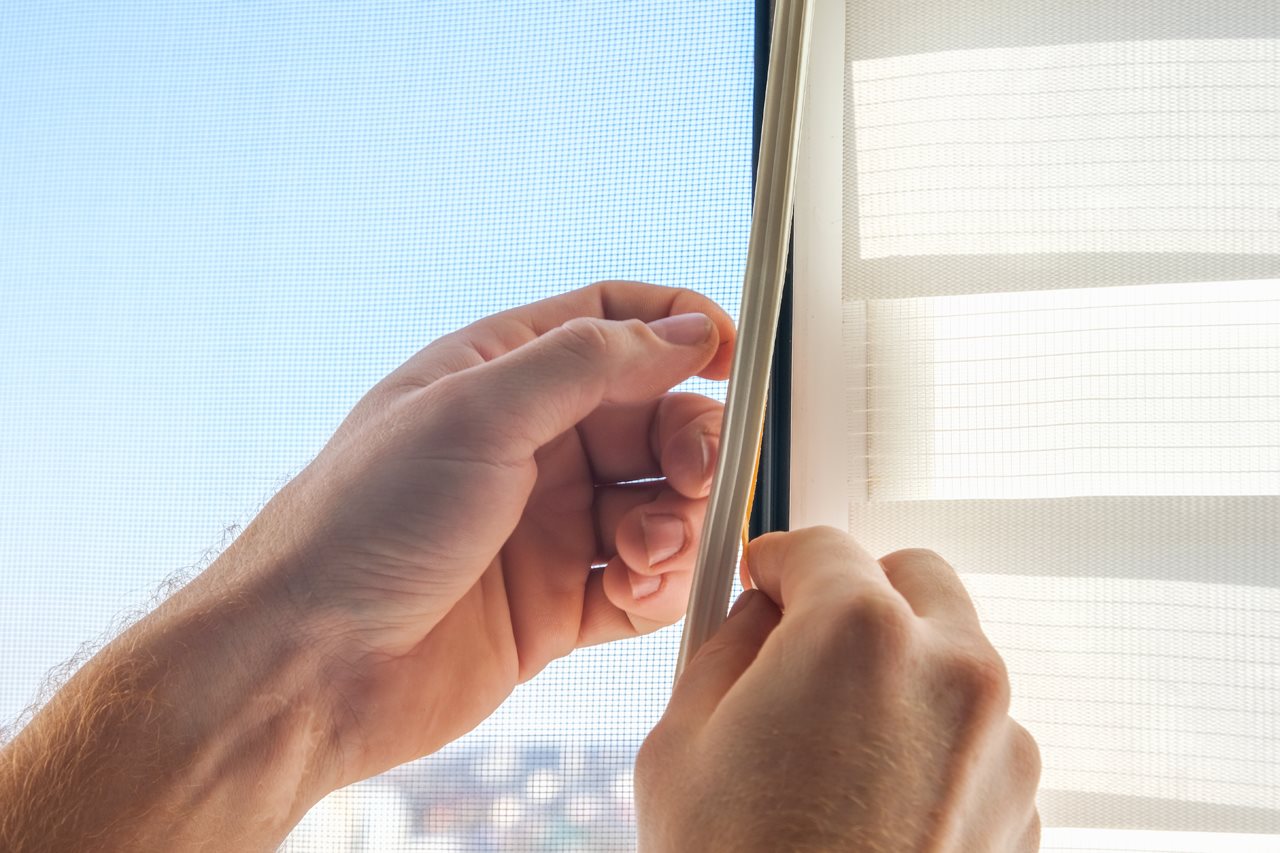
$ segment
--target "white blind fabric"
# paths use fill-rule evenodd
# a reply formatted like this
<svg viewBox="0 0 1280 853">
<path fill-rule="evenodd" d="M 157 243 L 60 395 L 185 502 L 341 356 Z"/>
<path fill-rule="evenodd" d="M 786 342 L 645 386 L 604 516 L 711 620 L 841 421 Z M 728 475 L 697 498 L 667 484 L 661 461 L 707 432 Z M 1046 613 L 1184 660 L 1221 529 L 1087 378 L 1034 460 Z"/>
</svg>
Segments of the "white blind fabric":
<svg viewBox="0 0 1280 853">
<path fill-rule="evenodd" d="M 853 61 L 850 65 L 862 256 L 1072 252 L 1138 252 L 1277 253 L 1280 243 L 1273 204 L 1280 153 L 1280 112 L 1275 101 L 1277 42 L 1269 39 L 1183 39 L 987 48 Z"/>
<path fill-rule="evenodd" d="M 1211 14 L 1187 2 L 835 2 L 819 5 L 818 34 L 838 28 L 844 39 L 818 37 L 807 171 L 802 170 L 797 212 L 797 443 L 809 442 L 793 475 L 793 524 L 825 519 L 837 488 L 852 532 L 878 553 L 914 546 L 936 549 L 961 571 L 993 641 L 1010 667 L 1014 715 L 1037 736 L 1045 760 L 1040 803 L 1047 849 L 1210 851 L 1280 849 L 1280 209 L 1280 6 L 1233 0 Z M 811 461 L 825 454 L 846 460 L 840 484 Z M 808 424 L 817 412 L 844 425 L 838 437 Z M 843 352 L 836 368 L 823 363 L 823 342 Z M 820 181 L 834 172 L 844 176 L 837 192 Z M 839 292 L 823 284 L 835 271 Z"/>
<path fill-rule="evenodd" d="M 1272 495 L 1280 493 L 1280 290 L 1273 281 L 1203 282 L 865 301 L 868 490 L 874 500 L 1064 497 L 1078 495 Z"/>
</svg>

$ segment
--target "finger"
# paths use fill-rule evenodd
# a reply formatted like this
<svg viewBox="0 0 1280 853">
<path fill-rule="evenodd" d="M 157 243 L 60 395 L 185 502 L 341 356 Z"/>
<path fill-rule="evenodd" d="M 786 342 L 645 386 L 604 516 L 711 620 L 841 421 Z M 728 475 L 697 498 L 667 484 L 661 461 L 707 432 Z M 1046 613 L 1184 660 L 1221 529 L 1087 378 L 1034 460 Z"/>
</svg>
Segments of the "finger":
<svg viewBox="0 0 1280 853">
<path fill-rule="evenodd" d="M 712 405 L 704 410 L 703 414 L 690 420 L 671 436 L 662 442 L 660 455 L 662 471 L 668 482 L 675 490 L 688 497 L 695 498 L 709 495 L 715 468 L 718 460 L 721 424 L 723 419 L 723 406 L 711 400 Z"/>
<path fill-rule="evenodd" d="M 632 593 L 626 565 L 618 558 L 614 558 L 603 570 L 594 570 L 589 577 L 583 601 L 583 612 L 578 641 L 579 646 L 591 645 L 638 636 L 675 623 L 684 613 L 688 601 L 692 571 L 669 572 L 661 576 L 661 583 L 656 591 L 637 601 Z"/>
<path fill-rule="evenodd" d="M 674 570 L 692 569 L 695 561 L 699 535 L 702 529 L 707 505 L 706 498 L 685 498 L 661 481 L 648 482 L 597 487 L 595 510 L 597 522 L 597 540 L 600 544 L 599 563 L 620 555 L 629 567 L 646 576 Z"/>
<path fill-rule="evenodd" d="M 537 336 L 545 334 L 576 317 L 593 317 L 609 320 L 637 319 L 647 323 L 666 317 L 689 313 L 702 313 L 711 319 L 718 331 L 720 352 L 703 368 L 702 374 L 708 378 L 727 379 L 731 353 L 730 348 L 735 332 L 732 320 L 720 306 L 707 297 L 689 289 L 665 287 L 638 282 L 613 280 L 600 282 L 524 306 L 513 308 L 494 317 L 524 325 Z"/>
<path fill-rule="evenodd" d="M 617 551 L 599 575 L 599 589 L 594 591 L 604 599 L 593 602 L 590 586 L 584 606 L 583 631 L 590 622 L 591 642 L 600 642 L 643 634 L 674 623 L 683 615 L 687 606 L 697 546 L 696 535 L 701 529 L 707 503 L 705 499 L 687 499 L 664 487 L 653 501 L 632 507 L 620 520 L 613 536 Z"/>
<path fill-rule="evenodd" d="M 693 569 L 697 551 L 698 537 L 701 531 L 707 505 L 707 500 L 686 498 L 665 487 L 651 502 L 634 507 L 620 519 L 614 534 L 616 553 L 630 570 L 634 596 L 638 601 L 657 587 L 657 576 L 668 572 Z"/>
<path fill-rule="evenodd" d="M 1010 847 L 1009 849 L 1021 853 L 1035 853 L 1041 849 L 1042 833 L 1042 826 L 1040 816 L 1034 807 L 1024 830 L 1017 842 L 1017 846 Z"/>
<path fill-rule="evenodd" d="M 869 592 L 887 593 L 898 597 L 879 564 L 845 532 L 829 527 L 814 527 L 791 532 L 766 534 L 748 543 L 747 563 L 754 585 L 765 593 L 786 612 L 797 606 L 815 606 L 838 598 Z"/>
<path fill-rule="evenodd" d="M 1013 719 L 1005 718 L 1003 743 L 991 745 L 984 750 L 987 763 L 986 777 L 991 796 L 985 799 L 975 817 L 989 827 L 1005 827 L 1005 836 L 999 850 L 1032 852 L 1039 850 L 1040 821 L 1036 805 L 1036 793 L 1041 773 L 1041 758 L 1038 744 L 1030 733 Z M 991 838 L 992 833 L 986 832 L 984 837 Z"/>
<path fill-rule="evenodd" d="M 1042 759 L 1038 743 L 1028 730 L 1020 724 L 1010 718 L 1007 724 L 1007 743 L 1009 774 L 1003 774 L 1015 788 L 1016 792 L 1022 794 L 1033 812 L 1035 808 L 1034 794 L 1038 786 L 1042 770 Z"/>
<path fill-rule="evenodd" d="M 603 589 L 609 600 L 626 615 L 636 634 L 643 634 L 674 623 L 682 617 L 687 607 L 692 574 L 692 569 L 673 570 L 655 574 L 643 574 L 630 568 L 618 557 L 609 562 L 604 570 Z"/>
<path fill-rule="evenodd" d="M 604 402 L 628 403 L 652 399 L 698 372 L 714 357 L 719 341 L 715 325 L 703 314 L 685 314 L 648 323 L 576 318 L 530 343 L 485 364 L 450 375 L 424 390 L 421 399 L 444 424 L 443 441 L 454 449 L 455 458 L 469 458 L 500 466 L 525 465 L 537 449 L 576 425 Z"/>
<path fill-rule="evenodd" d="M 665 317 L 688 313 L 702 313 L 711 319 L 719 334 L 718 350 L 700 370 L 700 375 L 710 379 L 724 379 L 728 377 L 735 331 L 731 318 L 712 300 L 691 290 L 626 281 L 605 281 L 492 315 L 437 340 L 414 356 L 393 374 L 392 381 L 427 385 L 448 374 L 484 363 L 526 345 L 575 318 L 583 317 L 610 320 L 636 319 L 648 323 Z"/>
<path fill-rule="evenodd" d="M 599 548 L 594 562 L 601 565 L 617 555 L 616 542 L 616 533 L 622 519 L 638 507 L 652 503 L 667 486 L 661 481 L 610 485 L 596 487 L 594 497 L 594 510 Z"/>
<path fill-rule="evenodd" d="M 603 589 L 604 569 L 591 571 L 584 593 L 583 608 L 577 643 L 578 648 L 637 636 L 637 632 L 624 611 L 619 608 L 609 600 Z"/>
<path fill-rule="evenodd" d="M 718 448 L 723 406 L 718 402 L 696 394 L 670 393 L 653 400 L 635 404 L 605 404 L 585 418 L 577 428 L 597 483 L 617 483 L 647 477 L 664 477 L 679 491 L 691 497 L 708 494 Z"/>
<path fill-rule="evenodd" d="M 972 601 L 958 575 L 946 561 L 934 552 L 922 549 L 908 549 L 894 552 L 880 559 L 880 564 L 889 581 L 908 602 L 918 616 L 978 627 L 978 615 Z"/>
<path fill-rule="evenodd" d="M 707 719 L 755 660 L 762 646 L 779 621 L 781 613 L 768 596 L 756 590 L 748 590 L 741 595 L 724 623 L 691 660 L 675 686 L 666 716 L 669 723 L 698 725 Z"/>
</svg>

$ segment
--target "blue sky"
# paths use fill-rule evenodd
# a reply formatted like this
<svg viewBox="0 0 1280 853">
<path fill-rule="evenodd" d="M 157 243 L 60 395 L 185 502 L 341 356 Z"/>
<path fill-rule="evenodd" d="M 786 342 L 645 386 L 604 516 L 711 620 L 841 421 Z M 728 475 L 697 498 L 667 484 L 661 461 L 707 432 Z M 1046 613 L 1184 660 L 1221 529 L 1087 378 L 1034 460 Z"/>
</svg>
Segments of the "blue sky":
<svg viewBox="0 0 1280 853">
<path fill-rule="evenodd" d="M 310 459 L 363 391 L 412 352 L 442 333 L 498 309 L 611 276 L 700 288 L 735 312 L 749 220 L 753 3 L 714 0 L 554 3 L 98 2 L 70 1 L 14 7 L 0 19 L 0 316 L 0 645 L 0 720 L 10 720 L 31 698 L 44 672 L 140 603 L 174 570 L 192 563 Z M 558 675 L 562 699 L 604 672 L 654 671 L 633 689 L 659 693 L 671 637 L 592 657 Z"/>
</svg>

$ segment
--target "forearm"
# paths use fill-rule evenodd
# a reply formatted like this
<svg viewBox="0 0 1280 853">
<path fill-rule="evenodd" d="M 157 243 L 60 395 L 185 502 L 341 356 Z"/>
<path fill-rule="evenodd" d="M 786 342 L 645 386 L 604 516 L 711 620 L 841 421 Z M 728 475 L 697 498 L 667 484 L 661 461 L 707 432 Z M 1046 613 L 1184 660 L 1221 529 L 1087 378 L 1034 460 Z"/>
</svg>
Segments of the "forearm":
<svg viewBox="0 0 1280 853">
<path fill-rule="evenodd" d="M 286 609 L 264 582 L 241 582 L 229 593 L 212 592 L 217 580 L 202 578 L 91 659 L 0 755 L 0 849 L 17 853 L 75 850 L 271 850 L 320 795 L 335 774 L 315 652 L 295 637 L 281 613 Z"/>
</svg>

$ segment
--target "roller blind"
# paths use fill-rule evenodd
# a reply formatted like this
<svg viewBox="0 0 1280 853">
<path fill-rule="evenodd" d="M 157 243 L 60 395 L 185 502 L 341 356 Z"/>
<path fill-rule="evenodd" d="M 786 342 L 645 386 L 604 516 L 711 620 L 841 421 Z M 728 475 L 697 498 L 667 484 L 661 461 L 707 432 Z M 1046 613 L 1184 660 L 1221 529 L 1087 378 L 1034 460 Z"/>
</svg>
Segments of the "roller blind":
<svg viewBox="0 0 1280 853">
<path fill-rule="evenodd" d="M 907 546 L 932 547 L 959 568 L 1013 680 L 1013 714 L 1037 736 L 1045 759 L 1040 802 L 1047 850 L 1271 850 L 1280 845 L 1280 205 L 1280 8 L 1273 2 L 1016 2 L 888 2 L 820 2 L 807 158 L 797 202 L 797 297 L 796 440 L 793 523 L 835 519 L 880 553 Z M 838 476 L 817 466 L 823 452 L 844 460 Z M 842 353 L 836 367 L 820 365 L 822 347 Z M 838 192 L 820 179 L 842 175 Z"/>
</svg>

